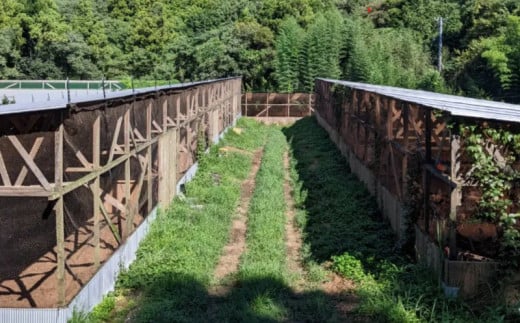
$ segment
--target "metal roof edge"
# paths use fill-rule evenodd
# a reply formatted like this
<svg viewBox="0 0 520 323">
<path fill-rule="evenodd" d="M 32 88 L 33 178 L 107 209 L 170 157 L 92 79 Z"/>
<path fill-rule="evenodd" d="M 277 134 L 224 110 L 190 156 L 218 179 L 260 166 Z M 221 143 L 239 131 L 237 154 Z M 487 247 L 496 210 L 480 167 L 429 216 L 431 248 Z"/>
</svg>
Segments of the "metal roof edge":
<svg viewBox="0 0 520 323">
<path fill-rule="evenodd" d="M 144 95 L 160 91 L 169 90 L 188 88 L 200 85 L 202 85 L 235 79 L 241 79 L 241 76 L 236 76 L 224 78 L 207 80 L 175 84 L 162 86 L 142 88 L 133 90 L 131 89 L 112 92 L 106 92 L 106 96 L 99 94 L 86 96 L 78 98 L 69 102 L 65 99 L 52 101 L 38 102 L 28 105 L 23 103 L 17 104 L 0 105 L 0 115 L 6 115 L 21 114 L 33 112 L 38 112 L 54 110 L 68 109 L 70 105 L 79 104 L 86 104 L 90 102 L 97 102 L 105 100 L 111 100 L 130 97 L 138 95 Z"/>
<path fill-rule="evenodd" d="M 347 86 L 351 88 L 363 90 L 375 93 L 407 102 L 416 104 L 448 112 L 455 116 L 476 118 L 489 119 L 501 121 L 509 121 L 520 122 L 520 105 L 466 97 L 419 90 L 408 89 L 389 86 L 378 85 L 322 78 L 317 79 L 330 83 Z"/>
</svg>

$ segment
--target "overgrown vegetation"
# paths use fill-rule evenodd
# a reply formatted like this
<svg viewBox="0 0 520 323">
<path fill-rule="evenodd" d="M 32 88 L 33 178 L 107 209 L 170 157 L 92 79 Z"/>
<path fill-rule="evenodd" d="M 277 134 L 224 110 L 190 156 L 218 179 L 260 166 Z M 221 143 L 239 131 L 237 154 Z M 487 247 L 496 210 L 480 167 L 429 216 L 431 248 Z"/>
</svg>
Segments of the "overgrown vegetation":
<svg viewBox="0 0 520 323">
<path fill-rule="evenodd" d="M 520 134 L 504 127 L 496 128 L 487 124 L 464 124 L 459 126 L 458 130 L 461 135 L 461 141 L 473 167 L 468 173 L 466 180 L 474 183 L 478 186 L 481 193 L 475 218 L 479 220 L 497 225 L 501 233 L 499 236 L 501 248 L 498 259 L 513 273 L 517 271 L 520 265 L 520 255 L 518 251 L 520 247 L 520 234 L 517 224 L 517 220 L 520 216 L 519 211 L 520 204 L 516 191 L 520 183 L 520 173 L 517 165 L 520 154 Z"/>
<path fill-rule="evenodd" d="M 439 282 L 435 276 L 426 269 L 415 263 L 396 248 L 395 239 L 388 223 L 378 214 L 376 201 L 350 171 L 345 161 L 324 130 L 319 127 L 314 119 L 308 118 L 298 122 L 285 133 L 290 140 L 298 176 L 299 190 L 300 223 L 303 229 L 308 260 L 322 264 L 332 259 L 332 269 L 357 282 L 357 293 L 362 301 L 357 313 L 369 316 L 373 321 L 386 322 L 461 322 L 465 321 L 500 322 L 507 320 L 505 305 L 490 305 L 486 307 L 478 305 L 485 300 L 474 300 L 469 303 L 445 298 Z"/>
<path fill-rule="evenodd" d="M 93 312 L 89 318 L 90 322 L 124 322 L 128 314 L 139 322 L 159 322 L 204 321 L 209 298 L 205 291 L 212 281 L 213 269 L 227 240 L 231 221 L 240 196 L 240 184 L 247 176 L 251 166 L 252 154 L 233 152 L 220 153 L 217 146 L 213 146 L 209 153 L 201 158 L 197 175 L 194 180 L 186 185 L 186 195 L 175 199 L 168 210 L 159 214 L 145 240 L 141 243 L 136 260 L 127 271 L 121 274 L 117 284 L 117 292 L 107 297 Z M 230 131 L 219 146 L 228 145 L 248 151 L 259 149 L 265 142 L 266 130 L 252 120 L 241 120 L 239 124 L 247 129 L 241 136 Z"/>
<path fill-rule="evenodd" d="M 516 319 L 503 304 L 477 299 L 467 303 L 460 300 L 445 298 L 437 278 L 395 247 L 395 240 L 389 224 L 379 215 L 374 199 L 350 171 L 348 164 L 313 118 L 306 118 L 283 130 L 285 138 L 279 128 L 261 126 L 250 120 L 242 120 L 238 125 L 243 128 L 242 134 L 231 132 L 224 138 L 224 144 L 251 151 L 258 149 L 265 143 L 264 153 L 248 215 L 247 250 L 242 256 L 238 272 L 215 282 L 212 276 L 220 251 L 226 242 L 233 211 L 237 204 L 239 183 L 246 177 L 251 161 L 251 154 L 222 152 L 215 148 L 202 158 L 201 166 L 194 182 L 188 184 L 186 198 L 174 200 L 170 212 L 160 215 L 139 251 L 137 260 L 119 280 L 117 292 L 110 295 L 88 317 L 77 312 L 73 322 L 122 322 L 130 318 L 135 322 L 199 322 L 204 321 L 233 322 L 237 321 L 258 322 L 304 321 L 333 322 L 341 320 L 335 307 L 335 295 L 325 293 L 320 287 L 330 269 L 355 282 L 355 292 L 361 301 L 351 318 L 379 322 L 504 322 Z M 284 177 L 283 154 L 288 145 L 291 152 L 291 174 L 297 211 L 297 221 L 305 240 L 301 251 L 305 269 L 304 277 L 297 277 L 287 268 L 284 227 L 286 206 L 283 190 Z M 209 291 L 224 287 L 219 293 Z"/>
</svg>

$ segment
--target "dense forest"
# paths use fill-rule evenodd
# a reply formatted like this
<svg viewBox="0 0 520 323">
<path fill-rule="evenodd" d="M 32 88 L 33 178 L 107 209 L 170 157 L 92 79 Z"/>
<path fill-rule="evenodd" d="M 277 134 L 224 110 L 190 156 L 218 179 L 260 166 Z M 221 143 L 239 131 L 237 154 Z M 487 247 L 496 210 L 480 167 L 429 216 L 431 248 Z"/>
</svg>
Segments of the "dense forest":
<svg viewBox="0 0 520 323">
<path fill-rule="evenodd" d="M 441 91 L 520 103 L 520 16 L 520 0 L 264 0 L 258 1 L 236 0 L 3 0 L 0 15 L 0 79 L 99 79 L 104 76 L 109 79 L 131 78 L 184 81 L 242 75 L 247 90 L 310 91 L 316 76 Z M 438 17 L 444 18 L 443 72 L 437 72 Z"/>
</svg>

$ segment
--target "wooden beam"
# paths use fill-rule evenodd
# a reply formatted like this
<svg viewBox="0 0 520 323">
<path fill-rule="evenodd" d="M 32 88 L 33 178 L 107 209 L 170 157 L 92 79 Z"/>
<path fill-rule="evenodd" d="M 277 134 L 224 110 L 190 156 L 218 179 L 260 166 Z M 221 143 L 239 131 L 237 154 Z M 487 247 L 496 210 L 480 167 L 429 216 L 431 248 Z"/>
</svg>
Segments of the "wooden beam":
<svg viewBox="0 0 520 323">
<path fill-rule="evenodd" d="M 112 139 L 111 147 L 109 153 L 108 163 L 109 163 L 113 160 L 115 152 L 118 151 L 116 152 L 122 153 L 121 149 L 119 147 L 118 143 L 119 135 L 122 123 L 123 123 L 123 117 L 119 117 L 116 123 L 116 125 L 113 138 Z"/>
<path fill-rule="evenodd" d="M 123 238 L 126 239 L 130 234 L 132 230 L 133 225 L 132 221 L 131 208 L 130 206 L 131 202 L 131 159 L 127 158 L 125 161 L 124 184 L 125 209 L 126 211 L 126 227 L 123 233 Z M 134 108 L 132 103 L 132 107 L 128 107 L 124 115 L 124 152 L 126 156 L 130 155 L 130 134 L 131 130 L 130 119 L 130 110 Z"/>
<path fill-rule="evenodd" d="M 149 214 L 152 211 L 153 207 L 153 188 L 152 165 L 152 147 L 151 145 L 147 147 L 147 157 L 148 159 L 146 172 L 147 178 L 147 210 Z M 146 139 L 151 142 L 152 136 L 152 124 L 151 126 L 152 118 L 152 105 L 148 105 L 146 111 Z"/>
<path fill-rule="evenodd" d="M 145 149 L 149 146 L 157 142 L 160 137 L 154 137 L 150 142 L 144 143 L 136 148 L 131 153 L 127 155 L 123 155 L 107 164 L 101 167 L 96 171 L 94 171 L 75 181 L 67 183 L 63 189 L 63 193 L 65 194 L 70 192 L 81 186 L 83 186 L 89 182 L 93 180 L 98 176 L 109 171 L 113 168 L 125 162 L 129 158 L 133 155 Z M 52 193 L 48 196 L 50 200 L 54 200 L 58 198 L 57 194 Z"/>
<path fill-rule="evenodd" d="M 63 177 L 63 125 L 60 125 L 58 129 L 55 133 L 54 148 L 54 152 L 55 176 L 54 180 L 57 191 L 60 195 L 55 206 L 55 212 L 56 216 L 55 220 L 56 230 L 56 242 L 57 266 L 56 275 L 57 280 L 58 306 L 65 306 L 66 301 L 65 263 L 66 259 L 65 250 L 65 239 L 64 216 L 64 198 L 61 192 Z"/>
<path fill-rule="evenodd" d="M 92 185 L 91 186 L 91 190 L 93 195 L 94 229 L 93 227 L 94 235 L 94 264 L 97 269 L 100 265 L 100 230 L 101 232 L 100 226 L 101 218 L 100 203 L 98 198 L 101 194 L 100 183 L 100 179 L 97 175 Z M 97 170 L 100 168 L 101 138 L 100 119 L 99 115 L 94 122 L 93 127 L 93 135 L 92 152 L 93 160 L 92 164 L 94 169 Z"/>
<path fill-rule="evenodd" d="M 128 215 L 127 205 L 126 205 L 122 202 L 118 200 L 110 194 L 109 193 L 105 193 L 103 194 L 102 194 L 104 203 L 105 202 L 108 203 L 114 207 L 122 213 Z"/>
<path fill-rule="evenodd" d="M 406 151 L 409 149 L 409 105 L 405 104 L 402 108 L 403 109 L 402 113 L 403 135 L 403 145 Z M 402 192 L 404 196 L 408 196 L 408 158 L 409 158 L 408 154 L 404 154 L 402 161 Z"/>
<path fill-rule="evenodd" d="M 48 197 L 53 193 L 52 189 L 48 190 L 44 189 L 41 185 L 27 185 L 25 186 L 0 186 L 0 196 L 5 197 Z M 49 185 L 54 189 L 54 183 Z"/>
<path fill-rule="evenodd" d="M 2 179 L 4 187 L 5 186 L 11 186 L 12 184 L 3 158 L 2 152 L 0 150 L 0 176 Z"/>
<path fill-rule="evenodd" d="M 7 137 L 18 152 L 26 164 L 36 177 L 40 183 L 46 190 L 50 191 L 52 188 L 50 184 L 44 175 L 33 160 L 30 155 L 25 149 L 16 136 L 9 136 Z"/>
<path fill-rule="evenodd" d="M 83 166 L 83 167 L 88 168 L 92 166 L 91 164 L 83 154 L 66 135 L 64 138 L 67 144 L 74 152 L 76 157 L 80 162 Z"/>
<path fill-rule="evenodd" d="M 121 244 L 122 240 L 117 230 L 111 220 L 109 214 L 106 209 L 102 201 L 101 200 L 101 196 L 98 196 L 97 199 L 99 199 L 99 203 L 101 212 L 105 219 L 105 220 L 118 244 Z"/>
<path fill-rule="evenodd" d="M 429 234 L 430 218 L 430 193 L 431 177 L 429 171 L 423 171 L 423 209 L 425 221 L 425 229 L 427 234 Z M 431 109 L 424 109 L 424 117 L 425 129 L 424 133 L 425 137 L 425 159 L 423 164 L 425 168 L 431 164 L 431 127 L 432 122 L 431 117 Z"/>
<path fill-rule="evenodd" d="M 42 137 L 37 137 L 29 153 L 30 157 L 33 161 L 39 151 L 40 148 L 44 138 Z M 28 171 L 27 166 L 24 165 L 21 170 L 14 184 L 14 186 L 22 186 L 25 179 L 28 173 Z"/>
</svg>

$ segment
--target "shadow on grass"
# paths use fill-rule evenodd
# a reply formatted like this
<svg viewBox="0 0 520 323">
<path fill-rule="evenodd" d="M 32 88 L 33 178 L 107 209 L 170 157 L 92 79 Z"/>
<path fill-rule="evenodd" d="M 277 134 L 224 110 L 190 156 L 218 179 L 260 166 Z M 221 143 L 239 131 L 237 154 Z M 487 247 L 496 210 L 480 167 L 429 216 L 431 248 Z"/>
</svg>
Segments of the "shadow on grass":
<svg viewBox="0 0 520 323">
<path fill-rule="evenodd" d="M 300 120 L 290 127 L 283 130 L 290 144 L 296 171 L 293 175 L 300 187 L 296 187 L 295 198 L 304 216 L 300 223 L 303 231 L 304 243 L 308 251 L 307 258 L 320 263 L 333 259 L 334 266 L 345 275 L 359 283 L 358 294 L 362 300 L 358 313 L 370 316 L 372 321 L 383 322 L 414 322 L 418 320 L 446 322 L 460 322 L 469 321 L 498 322 L 506 321 L 503 305 L 476 306 L 479 302 L 466 302 L 462 300 L 445 298 L 439 285 L 438 277 L 428 269 L 414 263 L 413 257 L 396 248 L 396 238 L 388 221 L 381 216 L 375 199 L 350 170 L 347 162 L 323 128 L 319 126 L 315 118 L 309 117 Z"/>
<path fill-rule="evenodd" d="M 199 282 L 196 278 L 184 275 L 180 276 L 173 275 L 155 279 L 153 284 L 147 287 L 132 321 L 141 322 L 277 322 L 285 321 L 312 322 L 330 322 L 339 321 L 331 300 L 332 295 L 327 295 L 321 292 L 296 293 L 282 281 L 268 277 L 261 277 L 244 281 L 240 281 L 230 288 L 229 292 L 222 295 L 210 295 L 207 290 L 207 286 Z"/>
<path fill-rule="evenodd" d="M 324 130 L 319 126 L 314 118 L 304 118 L 284 130 L 292 152 L 298 179 L 301 186 L 296 194 L 297 205 L 306 212 L 306 222 L 302 224 L 306 243 L 310 249 L 310 257 L 319 263 L 329 260 L 332 256 L 347 252 L 367 260 L 396 258 L 393 248 L 395 243 L 395 238 L 388 222 L 381 217 L 375 200 L 361 182 L 351 172 L 348 164 Z"/>
</svg>

